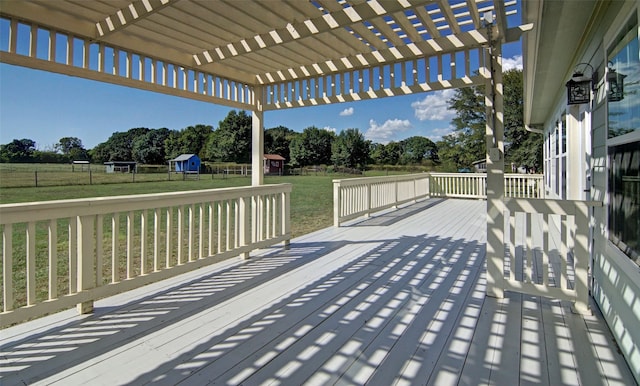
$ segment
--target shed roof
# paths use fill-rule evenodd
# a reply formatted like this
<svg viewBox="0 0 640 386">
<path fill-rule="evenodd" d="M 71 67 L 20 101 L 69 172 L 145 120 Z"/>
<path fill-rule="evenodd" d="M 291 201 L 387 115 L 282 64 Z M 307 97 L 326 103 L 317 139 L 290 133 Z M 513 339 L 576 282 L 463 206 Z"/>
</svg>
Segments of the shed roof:
<svg viewBox="0 0 640 386">
<path fill-rule="evenodd" d="M 186 161 L 194 157 L 198 157 L 194 154 L 183 154 L 170 161 Z"/>
<path fill-rule="evenodd" d="M 286 160 L 285 158 L 279 155 L 271 154 L 264 154 L 264 159 L 273 160 Z"/>
</svg>

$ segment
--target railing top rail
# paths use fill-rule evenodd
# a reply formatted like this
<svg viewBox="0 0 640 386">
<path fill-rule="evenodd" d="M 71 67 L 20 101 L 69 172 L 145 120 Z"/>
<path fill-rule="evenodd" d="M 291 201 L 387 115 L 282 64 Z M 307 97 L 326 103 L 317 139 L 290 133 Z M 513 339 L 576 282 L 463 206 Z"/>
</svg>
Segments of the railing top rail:
<svg viewBox="0 0 640 386">
<path fill-rule="evenodd" d="M 602 202 L 598 201 L 566 200 L 559 200 L 542 198 L 538 199 L 530 198 L 505 198 L 504 201 L 506 207 L 511 210 L 516 210 L 529 213 L 544 213 L 564 215 L 570 215 L 575 214 L 575 207 L 582 205 L 589 207 L 598 207 L 602 206 Z"/>
<path fill-rule="evenodd" d="M 504 176 L 506 178 L 511 178 L 515 177 L 520 178 L 539 178 L 539 179 L 543 178 L 544 175 L 542 174 L 531 174 L 513 173 L 505 173 Z"/>
<path fill-rule="evenodd" d="M 281 184 L 226 188 L 145 194 L 60 200 L 24 203 L 6 204 L 0 205 L 0 224 L 5 224 L 34 221 L 38 221 L 76 216 L 91 215 L 149 209 L 179 205 L 188 205 L 203 202 L 225 200 L 252 196 L 256 194 L 290 193 L 293 189 L 290 183 Z"/>
<path fill-rule="evenodd" d="M 333 179 L 333 184 L 338 183 L 342 185 L 359 185 L 371 183 L 382 182 L 386 182 L 405 181 L 419 179 L 428 177 L 430 173 L 416 173 L 412 174 L 397 175 L 387 176 L 365 177 L 350 178 L 344 179 Z"/>
<path fill-rule="evenodd" d="M 428 173 L 432 176 L 437 177 L 486 177 L 486 173 L 446 173 L 438 172 L 436 173 Z"/>
</svg>

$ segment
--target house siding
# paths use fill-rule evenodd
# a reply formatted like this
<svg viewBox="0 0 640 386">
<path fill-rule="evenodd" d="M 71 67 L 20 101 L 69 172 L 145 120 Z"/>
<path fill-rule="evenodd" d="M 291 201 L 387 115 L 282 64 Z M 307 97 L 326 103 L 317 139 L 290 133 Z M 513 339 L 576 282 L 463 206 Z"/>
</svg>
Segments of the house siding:
<svg viewBox="0 0 640 386">
<path fill-rule="evenodd" d="M 639 12 L 637 3 L 632 1 L 614 2 L 598 7 L 592 20 L 599 21 L 586 30 L 583 40 L 584 44 L 577 50 L 575 63 L 589 63 L 598 72 L 598 86 L 590 110 L 591 156 L 590 162 L 591 184 L 590 199 L 604 203 L 602 207 L 593 207 L 593 258 L 591 266 L 592 278 L 592 296 L 603 315 L 616 341 L 610 344 L 616 344 L 625 357 L 637 382 L 640 383 L 640 268 L 608 241 L 608 198 L 607 194 L 608 176 L 608 111 L 604 80 L 607 61 L 606 52 L 611 36 L 616 36 L 615 30 L 625 22 L 634 12 Z M 554 109 L 550 110 L 545 125 L 546 134 L 553 135 L 556 123 L 565 111 L 569 114 L 578 111 L 567 106 L 566 101 L 566 90 L 559 92 Z M 550 198 L 559 198 L 560 194 L 555 194 L 556 178 L 562 178 L 562 174 L 556 175 L 550 170 L 545 170 L 545 174 L 550 173 L 551 179 L 547 187 Z M 582 162 L 584 154 L 573 154 L 567 155 L 567 162 Z M 571 151 L 576 152 L 578 148 L 574 147 Z M 569 171 L 573 167 L 568 165 Z"/>
<path fill-rule="evenodd" d="M 601 87 L 594 103 L 592 114 L 592 158 L 591 162 L 592 176 L 592 200 L 603 202 L 604 206 L 594 209 L 594 238 L 593 283 L 592 294 L 616 340 L 617 344 L 627 360 L 636 380 L 640 384 L 640 268 L 608 241 L 607 232 L 607 214 L 608 154 L 607 150 L 608 112 L 604 87 Z M 609 30 L 617 28 L 633 11 L 628 4 L 613 2 L 601 20 L 605 20 L 597 34 L 590 47 L 595 54 L 591 61 L 597 64 L 601 80 L 605 73 L 607 40 L 606 36 Z"/>
</svg>

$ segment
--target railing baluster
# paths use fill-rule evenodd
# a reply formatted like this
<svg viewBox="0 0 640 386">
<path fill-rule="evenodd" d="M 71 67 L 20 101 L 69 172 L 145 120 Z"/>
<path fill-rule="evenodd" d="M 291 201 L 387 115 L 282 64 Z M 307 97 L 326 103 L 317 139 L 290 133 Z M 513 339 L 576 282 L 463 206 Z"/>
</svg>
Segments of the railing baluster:
<svg viewBox="0 0 640 386">
<path fill-rule="evenodd" d="M 532 249 L 532 213 L 525 213 L 525 223 L 526 247 L 524 264 L 525 268 L 525 282 L 533 283 L 532 266 L 533 262 Z"/>
<path fill-rule="evenodd" d="M 193 204 L 188 207 L 188 261 L 194 261 L 194 256 L 193 252 L 195 239 L 194 241 L 195 216 L 195 209 Z"/>
<path fill-rule="evenodd" d="M 111 219 L 112 227 L 112 252 L 111 263 L 112 277 L 111 282 L 116 284 L 119 280 L 119 252 L 118 254 L 119 246 L 119 213 L 113 213 Z"/>
<path fill-rule="evenodd" d="M 133 211 L 128 211 L 126 218 L 127 223 L 126 238 L 126 257 L 127 261 L 126 266 L 126 278 L 130 279 L 134 277 L 134 257 L 133 253 L 134 231 L 134 225 L 135 219 Z"/>
<path fill-rule="evenodd" d="M 48 295 L 49 293 L 48 299 L 52 300 L 58 297 L 57 284 L 57 267 L 58 263 L 57 250 L 57 219 L 53 219 L 49 221 L 48 228 L 48 244 L 49 264 L 48 271 L 49 269 Z"/>
<path fill-rule="evenodd" d="M 95 232 L 96 248 L 96 285 L 100 286 L 103 282 L 103 263 L 104 265 L 103 256 L 104 234 L 104 214 L 98 214 L 96 220 L 96 228 Z"/>
<path fill-rule="evenodd" d="M 153 271 L 156 272 L 160 270 L 160 240 L 161 218 L 161 211 L 159 207 L 154 210 L 154 238 L 153 245 L 154 243 L 153 262 Z"/>
<path fill-rule="evenodd" d="M 36 304 L 36 222 L 30 221 L 27 225 L 26 237 L 27 245 L 26 254 L 27 252 L 27 305 L 30 306 Z"/>
<path fill-rule="evenodd" d="M 217 204 L 217 240 L 218 244 L 217 245 L 217 249 L 218 253 L 222 253 L 222 238 L 223 230 L 222 226 L 223 208 L 223 203 L 224 202 L 220 201 Z"/>
<path fill-rule="evenodd" d="M 208 250 L 209 256 L 215 255 L 214 242 L 214 237 L 213 228 L 215 223 L 214 212 L 214 203 L 209 201 L 208 206 Z"/>
<path fill-rule="evenodd" d="M 510 211 L 509 220 L 510 228 L 509 230 L 510 242 L 508 246 L 510 256 L 510 260 L 509 279 L 512 280 L 516 280 L 515 274 L 516 266 L 516 211 Z"/>
<path fill-rule="evenodd" d="M 86 216 L 78 216 L 70 221 L 77 222 L 78 236 L 78 274 L 77 291 L 80 292 L 95 288 L 96 284 L 95 279 L 94 242 L 94 236 L 96 215 L 88 215 Z M 76 307 L 79 314 L 89 313 L 93 311 L 93 301 L 89 300 L 81 303 L 78 303 Z"/>
<path fill-rule="evenodd" d="M 2 251 L 3 261 L 3 311 L 6 312 L 13 310 L 13 302 L 14 304 L 13 295 L 14 294 L 13 281 L 13 228 L 12 224 L 5 224 L 2 231 L 3 243 Z"/>
<path fill-rule="evenodd" d="M 542 235 L 542 276 L 542 283 L 545 287 L 549 287 L 549 244 L 550 246 L 549 239 L 550 235 L 549 232 L 549 223 L 551 220 L 550 214 L 547 213 L 543 214 Z M 560 256 L 560 260 L 564 260 L 564 256 Z M 556 275 L 554 270 L 554 279 Z M 557 285 L 557 282 L 554 284 Z"/>
<path fill-rule="evenodd" d="M 147 274 L 147 266 L 146 268 L 147 260 L 147 210 L 142 210 L 140 217 L 141 222 L 140 229 L 140 274 L 143 275 Z"/>
<path fill-rule="evenodd" d="M 77 293 L 77 221 L 70 217 L 68 225 L 69 232 L 68 237 L 68 246 L 69 244 L 68 253 L 68 275 L 69 279 L 68 288 L 69 294 Z"/>
<path fill-rule="evenodd" d="M 171 262 L 173 250 L 173 240 L 172 236 L 173 222 L 173 208 L 169 206 L 166 210 L 166 251 L 165 268 L 171 268 Z"/>
<path fill-rule="evenodd" d="M 177 231 L 178 233 L 176 242 L 177 244 L 177 265 L 183 265 L 184 263 L 183 259 L 184 249 L 184 208 L 181 204 L 177 208 L 177 227 L 178 227 Z"/>
<path fill-rule="evenodd" d="M 568 255 L 567 244 L 570 237 L 570 233 L 568 231 L 570 226 L 568 220 L 568 216 L 563 215 L 561 219 L 559 236 L 560 246 L 560 252 L 559 250 L 561 264 L 560 269 L 560 288 L 565 289 L 569 289 L 568 282 L 568 272 L 567 261 Z"/>
</svg>

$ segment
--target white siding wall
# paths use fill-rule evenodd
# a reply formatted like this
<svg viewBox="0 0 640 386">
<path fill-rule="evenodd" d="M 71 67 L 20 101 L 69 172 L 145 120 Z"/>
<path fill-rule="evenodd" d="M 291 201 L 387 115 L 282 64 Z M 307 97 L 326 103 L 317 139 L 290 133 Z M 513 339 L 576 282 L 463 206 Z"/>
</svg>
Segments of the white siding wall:
<svg viewBox="0 0 640 386">
<path fill-rule="evenodd" d="M 594 243 L 592 269 L 593 283 L 592 294 L 607 322 L 636 379 L 640 384 L 640 268 L 608 241 L 607 226 L 607 187 L 608 181 L 607 166 L 607 108 L 605 87 L 602 83 L 606 65 L 606 51 L 608 43 L 617 33 L 616 28 L 624 24 L 632 12 L 639 12 L 637 2 L 629 1 L 624 3 L 614 2 L 593 20 L 599 20 L 587 32 L 585 39 L 588 43 L 579 49 L 577 63 L 590 63 L 598 73 L 599 87 L 591 107 L 591 182 L 591 200 L 604 202 L 603 207 L 593 209 L 593 235 Z M 549 112 L 545 126 L 545 130 L 550 142 L 545 144 L 545 153 L 545 160 L 549 161 L 544 172 L 547 183 L 548 197 L 559 198 L 562 194 L 562 181 L 555 180 L 562 177 L 562 171 L 556 172 L 553 156 L 556 148 L 553 138 L 557 124 L 565 110 L 569 114 L 575 112 L 573 107 L 566 108 L 566 90 L 556 102 L 556 108 Z M 580 146 L 568 146 L 567 168 L 571 171 L 579 169 L 571 163 L 583 162 L 584 156 Z M 572 182 L 568 181 L 571 185 L 568 190 L 575 190 Z M 556 195 L 556 186 L 560 188 Z"/>
</svg>

